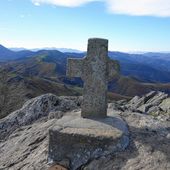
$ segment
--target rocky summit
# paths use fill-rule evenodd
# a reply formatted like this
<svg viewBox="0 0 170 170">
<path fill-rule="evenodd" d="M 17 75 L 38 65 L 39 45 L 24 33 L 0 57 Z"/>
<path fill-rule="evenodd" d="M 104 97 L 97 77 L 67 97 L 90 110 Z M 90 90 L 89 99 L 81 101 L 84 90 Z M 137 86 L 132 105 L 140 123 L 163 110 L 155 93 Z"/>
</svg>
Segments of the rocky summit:
<svg viewBox="0 0 170 170">
<path fill-rule="evenodd" d="M 79 134 L 85 133 L 92 136 L 89 140 L 93 141 L 88 146 L 91 153 L 95 153 L 93 149 L 96 137 L 100 141 L 103 135 L 111 135 L 112 130 L 106 124 L 101 124 L 102 122 L 95 123 L 100 127 L 96 133 L 94 133 L 90 130 L 86 131 L 83 123 L 80 117 L 80 108 L 82 101 L 82 97 L 59 97 L 52 94 L 47 94 L 31 99 L 24 104 L 22 108 L 12 113 L 8 116 L 0 120 L 0 170 L 31 170 L 64 169 L 103 170 L 111 170 L 115 169 L 119 170 L 135 170 L 139 169 L 146 170 L 165 170 L 170 169 L 170 149 L 169 145 L 170 141 L 170 99 L 167 94 L 153 91 L 143 96 L 136 96 L 129 101 L 125 100 L 122 100 L 111 103 L 109 103 L 108 108 L 109 117 L 114 115 L 117 119 L 113 121 L 115 126 L 120 126 L 116 136 L 118 136 L 123 132 L 127 140 L 122 140 L 126 146 L 112 152 L 113 147 L 108 146 L 104 146 L 101 140 L 101 148 L 104 150 L 98 151 L 97 157 L 95 157 L 96 153 L 87 155 L 81 154 L 75 156 L 73 151 L 66 159 L 62 159 L 61 162 L 52 165 L 47 163 L 48 152 L 48 143 L 49 129 L 55 128 L 57 123 L 61 123 L 62 128 L 60 131 L 63 135 L 62 139 L 66 148 L 72 149 L 74 140 L 70 140 L 64 135 L 74 133 L 75 121 L 79 128 L 77 130 Z M 104 132 L 101 128 L 102 125 L 109 129 Z M 62 155 L 66 150 L 62 149 L 59 154 Z M 77 159 L 80 155 L 81 159 Z M 86 141 L 86 138 L 81 140 Z"/>
</svg>

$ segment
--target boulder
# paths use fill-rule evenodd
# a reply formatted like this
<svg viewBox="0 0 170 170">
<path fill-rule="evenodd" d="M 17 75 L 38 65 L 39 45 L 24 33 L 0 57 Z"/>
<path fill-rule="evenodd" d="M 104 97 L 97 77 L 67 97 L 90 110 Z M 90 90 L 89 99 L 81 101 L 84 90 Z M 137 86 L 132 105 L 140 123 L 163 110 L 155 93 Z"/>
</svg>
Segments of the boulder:
<svg viewBox="0 0 170 170">
<path fill-rule="evenodd" d="M 138 108 L 146 103 L 147 103 L 148 99 L 149 100 L 157 94 L 155 91 L 151 91 L 151 92 L 141 97 L 137 96 L 134 97 L 134 99 L 133 97 L 129 103 L 129 105 L 133 110 Z"/>
<path fill-rule="evenodd" d="M 159 105 L 162 110 L 167 113 L 170 114 L 170 98 L 166 98 L 168 99 L 163 100 L 161 104 Z"/>
<path fill-rule="evenodd" d="M 32 124 L 34 122 L 44 117 L 48 117 L 49 113 L 50 114 L 52 118 L 52 112 L 54 117 L 58 117 L 58 118 L 62 117 L 61 111 L 62 112 L 70 111 L 79 107 L 81 103 L 81 97 L 59 97 L 52 94 L 46 94 L 32 99 L 26 102 L 21 109 L 16 111 L 12 113 L 6 117 L 0 120 L 0 140 L 4 139 L 5 137 L 11 133 L 17 128 L 21 126 Z M 55 111 L 55 115 L 54 113 Z"/>
<path fill-rule="evenodd" d="M 160 106 L 159 105 L 168 97 L 168 95 L 162 92 L 159 92 L 153 91 L 141 97 L 137 96 L 136 96 L 129 101 L 130 102 L 126 104 L 125 107 L 128 110 L 133 112 L 146 113 L 150 113 L 155 110 L 157 111 L 162 109 L 158 107 Z M 125 110 L 127 110 L 125 109 L 123 109 Z"/>
</svg>

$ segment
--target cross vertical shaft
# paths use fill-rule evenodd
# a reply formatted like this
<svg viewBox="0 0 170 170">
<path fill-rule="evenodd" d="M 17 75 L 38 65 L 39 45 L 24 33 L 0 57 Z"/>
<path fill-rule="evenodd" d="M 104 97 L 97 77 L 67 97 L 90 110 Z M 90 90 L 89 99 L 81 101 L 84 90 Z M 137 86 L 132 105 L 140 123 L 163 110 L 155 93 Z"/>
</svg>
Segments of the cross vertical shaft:
<svg viewBox="0 0 170 170">
<path fill-rule="evenodd" d="M 83 97 L 81 116 L 87 118 L 98 118 L 107 116 L 107 90 L 108 80 L 112 74 L 111 73 L 115 71 L 113 68 L 109 58 L 108 57 L 108 40 L 104 39 L 95 38 L 93 39 L 89 39 L 88 41 L 88 45 L 87 56 L 82 59 L 68 59 L 67 74 L 70 77 L 81 77 L 84 82 L 83 95 Z"/>
</svg>

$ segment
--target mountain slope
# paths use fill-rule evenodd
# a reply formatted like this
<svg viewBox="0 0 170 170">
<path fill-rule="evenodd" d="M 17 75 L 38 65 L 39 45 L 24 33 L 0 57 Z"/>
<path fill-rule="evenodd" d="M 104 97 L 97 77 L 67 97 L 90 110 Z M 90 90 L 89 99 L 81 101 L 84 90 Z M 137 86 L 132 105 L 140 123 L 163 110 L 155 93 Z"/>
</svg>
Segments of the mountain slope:
<svg viewBox="0 0 170 170">
<path fill-rule="evenodd" d="M 0 103 L 3 107 L 0 106 L 0 111 L 1 117 L 8 115 L 12 111 L 20 107 L 23 103 L 25 101 L 33 97 L 46 93 L 53 93 L 57 95 L 81 95 L 82 91 L 83 81 L 79 78 L 74 78 L 68 79 L 65 74 L 66 74 L 66 70 L 67 58 L 70 57 L 80 58 L 86 54 L 84 53 L 80 54 L 72 53 L 62 53 L 56 50 L 49 51 L 47 50 L 42 50 L 37 52 L 31 57 L 25 57 L 4 63 L 0 63 L 0 68 L 5 70 L 5 76 L 3 76 L 3 73 L 0 73 L 0 77 L 6 77 L 6 81 L 0 81 L 0 93 L 0 97 L 6 95 L 6 101 L 2 102 Z M 153 90 L 159 90 L 170 94 L 170 84 L 152 83 L 155 77 L 155 73 L 163 77 L 163 75 L 156 71 L 148 66 L 128 62 L 124 64 L 123 60 L 120 56 L 119 60 L 122 67 L 122 73 L 119 77 L 115 77 L 109 84 L 109 100 L 128 99 L 133 96 L 137 95 L 141 95 Z M 145 82 L 143 82 L 140 78 L 145 79 Z M 4 91 L 7 93 L 4 95 Z M 143 68 L 145 71 L 142 72 Z M 133 78 L 136 76 L 138 78 Z M 5 88 L 6 90 L 3 90 Z"/>
<path fill-rule="evenodd" d="M 58 51 L 49 51 L 43 50 L 34 54 L 34 56 L 30 57 L 22 58 L 8 62 L 2 65 L 7 69 L 7 70 L 13 73 L 22 75 L 23 76 L 52 76 L 57 73 L 58 74 L 62 75 L 65 74 L 66 64 L 67 59 L 66 55 Z"/>
<path fill-rule="evenodd" d="M 168 53 L 153 53 L 135 54 L 131 54 L 119 52 L 109 52 L 108 54 L 110 58 L 118 60 L 120 64 L 121 68 L 121 74 L 127 76 L 131 76 L 146 82 L 157 82 L 166 83 L 170 82 L 170 54 Z M 15 52 L 10 50 L 6 48 L 1 45 L 0 48 L 0 62 L 5 61 L 28 58 L 29 57 L 35 57 L 45 55 L 44 60 L 45 61 L 58 63 L 56 68 L 58 73 L 61 71 L 63 75 L 64 74 L 66 67 L 66 62 L 68 57 L 80 58 L 85 56 L 86 54 L 85 52 L 81 53 L 69 52 L 64 53 L 60 52 L 57 50 L 42 50 L 34 52 L 26 50 Z M 24 63 L 24 60 L 20 60 L 23 61 Z"/>
<path fill-rule="evenodd" d="M 26 50 L 15 52 L 11 50 L 8 50 L 10 49 L 3 47 L 5 46 L 0 45 L 0 61 L 7 61 L 14 60 L 19 58 L 28 57 L 34 55 L 34 52 L 27 50 Z"/>
<path fill-rule="evenodd" d="M 7 70 L 12 74 L 19 75 L 23 77 L 33 77 L 37 76 L 37 77 L 63 84 L 82 86 L 83 84 L 80 78 L 75 78 L 69 79 L 65 76 L 66 72 L 67 57 L 73 57 L 80 58 L 85 55 L 84 53 L 80 54 L 70 53 L 62 53 L 55 50 L 51 51 L 43 50 L 38 52 L 34 57 L 24 58 L 9 62 L 6 65 Z M 130 96 L 139 95 L 149 92 L 151 90 L 158 90 L 166 92 L 170 95 L 170 89 L 169 91 L 170 84 L 157 83 L 164 81 L 170 81 L 169 73 L 160 71 L 143 64 L 139 63 L 139 64 L 135 63 L 131 58 L 132 62 L 129 62 L 129 59 L 121 53 L 119 53 L 116 59 L 119 59 L 121 67 L 121 77 L 113 79 L 109 86 L 109 89 L 114 92 L 124 95 Z"/>
<path fill-rule="evenodd" d="M 143 55 L 135 54 L 131 54 L 116 52 L 109 52 L 109 56 L 113 59 L 118 60 L 120 64 L 121 72 L 123 75 L 128 76 L 132 76 L 137 78 L 146 82 L 159 82 L 166 83 L 170 82 L 170 75 L 169 77 L 170 71 L 170 56 L 165 58 L 152 57 Z M 169 61 L 166 60 L 169 58 Z"/>
<path fill-rule="evenodd" d="M 110 81 L 109 87 L 110 91 L 115 92 L 122 95 L 129 96 L 133 96 L 131 97 L 138 95 L 140 96 L 147 93 L 151 91 L 161 91 L 166 93 L 170 95 L 170 83 L 148 83 L 140 81 L 139 80 L 132 77 L 121 76 L 117 78 L 115 78 L 111 83 Z"/>
<path fill-rule="evenodd" d="M 15 56 L 15 52 L 12 51 L 8 49 L 1 45 L 0 46 L 0 61 L 5 61 L 9 59 L 10 58 L 14 58 L 16 57 L 12 57 Z"/>
</svg>

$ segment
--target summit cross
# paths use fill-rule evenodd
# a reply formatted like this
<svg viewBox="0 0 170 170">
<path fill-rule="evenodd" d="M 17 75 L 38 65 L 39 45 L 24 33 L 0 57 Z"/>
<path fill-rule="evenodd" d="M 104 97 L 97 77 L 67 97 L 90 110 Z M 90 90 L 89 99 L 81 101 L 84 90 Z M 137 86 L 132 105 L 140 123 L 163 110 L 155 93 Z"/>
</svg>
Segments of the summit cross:
<svg viewBox="0 0 170 170">
<path fill-rule="evenodd" d="M 108 81 L 114 76 L 118 69 L 118 65 L 116 61 L 112 60 L 108 57 L 108 40 L 106 39 L 94 38 L 88 40 L 88 43 L 87 56 L 81 59 L 76 59 L 70 58 L 68 59 L 67 68 L 67 76 L 70 77 L 81 77 L 84 82 L 83 95 L 83 99 L 81 107 L 81 116 L 85 118 L 97 118 L 106 117 L 107 115 L 107 95 Z"/>
</svg>

